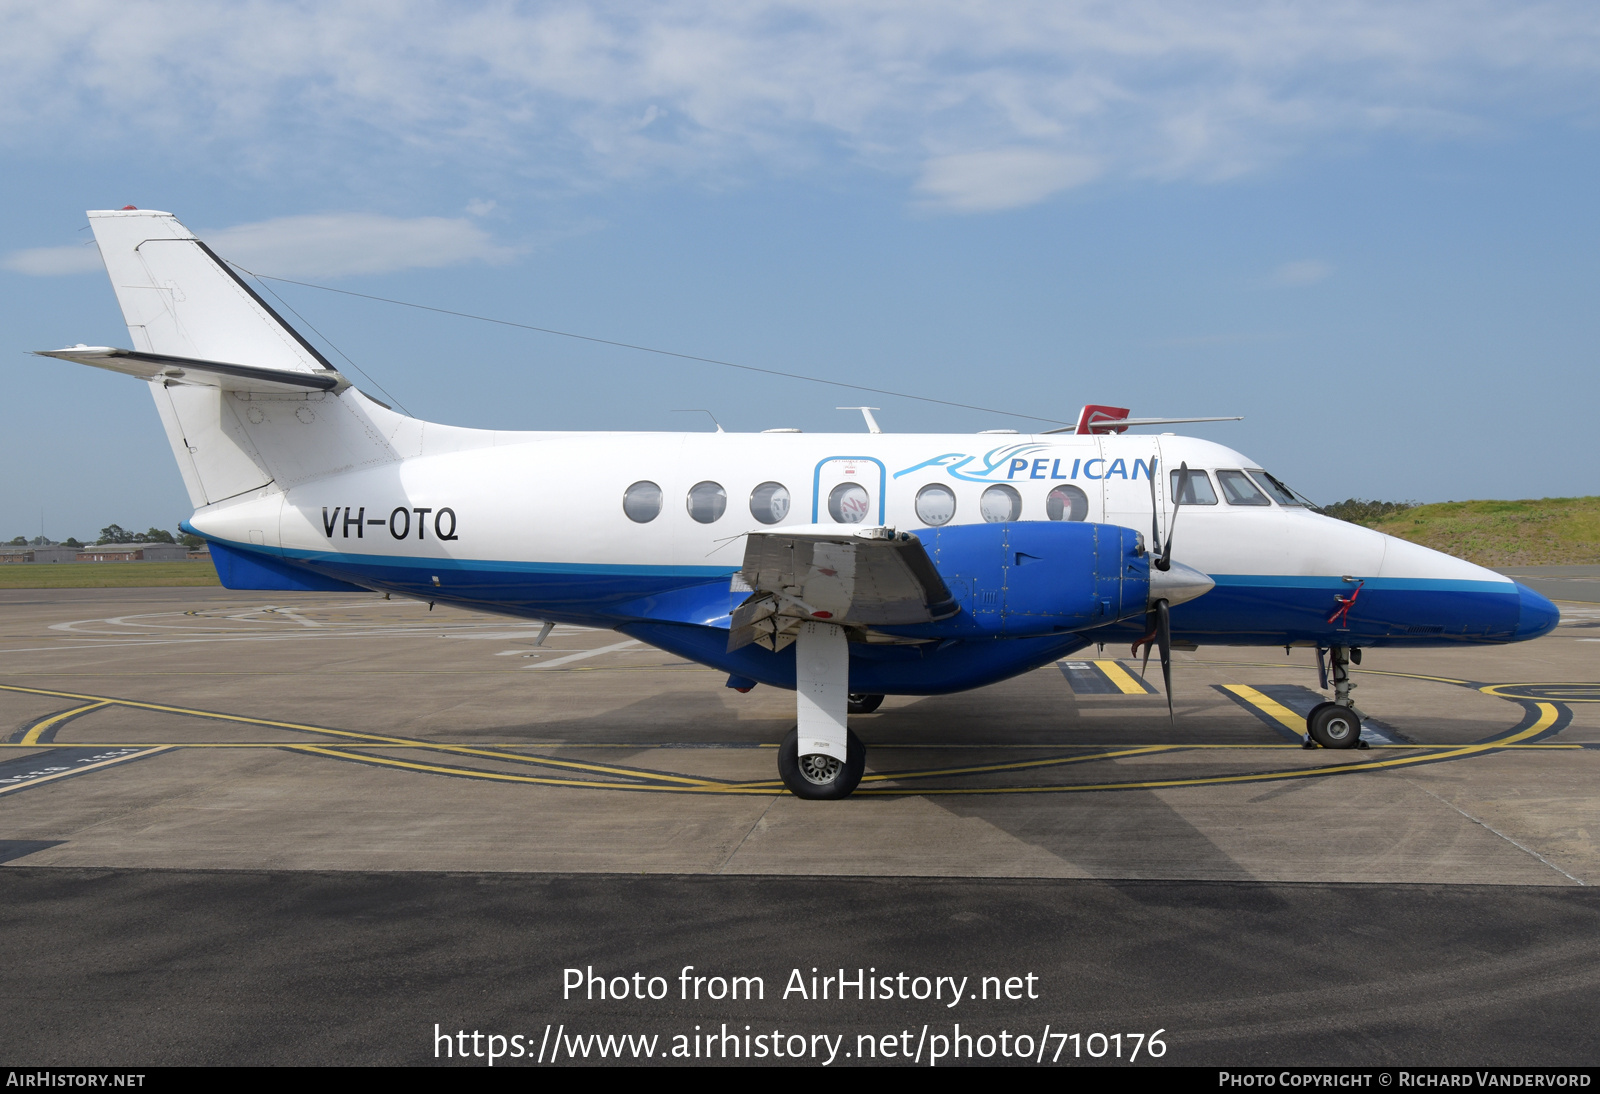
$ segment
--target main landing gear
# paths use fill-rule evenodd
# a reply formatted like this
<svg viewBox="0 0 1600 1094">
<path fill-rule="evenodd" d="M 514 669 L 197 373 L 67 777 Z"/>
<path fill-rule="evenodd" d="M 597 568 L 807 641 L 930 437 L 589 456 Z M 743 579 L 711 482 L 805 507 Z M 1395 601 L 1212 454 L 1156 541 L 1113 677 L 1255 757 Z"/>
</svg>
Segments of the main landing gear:
<svg viewBox="0 0 1600 1094">
<path fill-rule="evenodd" d="M 859 783 L 864 771 L 865 747 L 857 735 L 847 730 L 846 756 L 844 760 L 822 753 L 799 754 L 799 727 L 789 732 L 780 746 L 778 756 L 778 770 L 784 785 L 797 797 L 809 800 L 837 800 L 849 796 Z"/>
<path fill-rule="evenodd" d="M 797 797 L 810 800 L 838 800 L 849 796 L 856 789 L 865 769 L 865 746 L 846 726 L 847 713 L 871 713 L 882 701 L 883 695 L 850 693 L 848 641 L 844 628 L 815 620 L 803 623 L 795 639 L 797 723 L 779 747 L 778 772 L 785 786 Z"/>
<path fill-rule="evenodd" d="M 1329 665 L 1335 696 L 1332 701 L 1318 704 L 1307 714 L 1307 736 L 1303 744 L 1304 748 L 1320 747 L 1334 749 L 1367 748 L 1361 738 L 1361 724 L 1365 716 L 1354 704 L 1349 694 L 1356 685 L 1349 679 L 1349 665 L 1352 661 L 1359 665 L 1361 660 L 1361 649 L 1336 646 L 1329 649 Z M 1322 655 L 1319 649 L 1319 669 Z"/>
</svg>

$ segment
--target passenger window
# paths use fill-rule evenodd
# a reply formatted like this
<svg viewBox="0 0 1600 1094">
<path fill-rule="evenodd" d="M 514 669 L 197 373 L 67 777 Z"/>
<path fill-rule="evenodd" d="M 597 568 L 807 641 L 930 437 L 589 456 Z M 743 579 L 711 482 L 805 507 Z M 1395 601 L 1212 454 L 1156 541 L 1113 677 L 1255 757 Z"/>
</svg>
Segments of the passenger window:
<svg viewBox="0 0 1600 1094">
<path fill-rule="evenodd" d="M 1206 472 L 1202 470 L 1189 469 L 1184 483 L 1185 473 L 1181 470 L 1171 471 L 1171 492 L 1176 505 L 1217 505 L 1218 500 Z"/>
<path fill-rule="evenodd" d="M 1218 470 L 1217 475 L 1219 484 L 1228 503 L 1237 506 L 1270 506 L 1270 502 L 1266 495 L 1240 470 Z"/>
<path fill-rule="evenodd" d="M 833 520 L 838 523 L 861 523 L 870 512 L 870 499 L 866 489 L 856 483 L 844 483 L 835 487 L 830 494 L 828 502 L 828 510 Z"/>
<path fill-rule="evenodd" d="M 920 521 L 929 527 L 939 527 L 949 522 L 956 513 L 956 497 L 950 488 L 941 484 L 930 484 L 920 489 L 915 498 L 915 512 Z"/>
<path fill-rule="evenodd" d="M 750 500 L 750 510 L 753 517 L 762 524 L 777 524 L 786 517 L 790 507 L 790 495 L 787 489 L 781 484 L 769 481 L 761 484 L 752 492 Z"/>
<path fill-rule="evenodd" d="M 709 481 L 703 481 L 690 488 L 687 497 L 687 507 L 690 516 L 699 523 L 708 524 L 716 521 L 724 514 L 727 499 L 725 490 L 720 484 Z"/>
<path fill-rule="evenodd" d="M 1304 506 L 1303 502 L 1296 496 L 1292 490 L 1275 477 L 1265 471 L 1257 469 L 1248 469 L 1247 474 L 1281 506 Z"/>
<path fill-rule="evenodd" d="M 1077 486 L 1069 485 L 1061 485 L 1051 490 L 1046 499 L 1046 514 L 1048 519 L 1054 521 L 1085 521 L 1088 514 L 1088 499 L 1084 491 Z"/>
<path fill-rule="evenodd" d="M 624 514 L 631 520 L 637 523 L 648 523 L 657 517 L 661 511 L 663 497 L 661 489 L 656 483 L 648 481 L 639 481 L 629 486 L 625 492 L 623 503 Z"/>
<path fill-rule="evenodd" d="M 992 523 L 1019 520 L 1022 510 L 1022 502 L 1019 492 L 1008 485 L 998 484 L 986 489 L 980 497 L 980 511 L 985 520 Z"/>
</svg>

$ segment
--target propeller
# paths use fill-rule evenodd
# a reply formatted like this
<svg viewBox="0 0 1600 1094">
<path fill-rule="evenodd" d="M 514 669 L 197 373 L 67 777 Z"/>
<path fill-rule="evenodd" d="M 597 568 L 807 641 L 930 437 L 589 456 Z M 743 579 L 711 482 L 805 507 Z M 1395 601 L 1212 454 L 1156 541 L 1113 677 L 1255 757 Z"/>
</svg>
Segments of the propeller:
<svg viewBox="0 0 1600 1094">
<path fill-rule="evenodd" d="M 1171 673 L 1171 649 L 1169 605 L 1165 599 L 1158 599 L 1152 605 L 1147 617 L 1149 632 L 1134 644 L 1133 651 L 1136 655 L 1140 645 L 1144 646 L 1143 662 L 1141 668 L 1141 679 L 1147 670 L 1152 644 L 1158 649 L 1169 710 L 1169 719 L 1175 726 Z"/>
<path fill-rule="evenodd" d="M 1147 633 L 1132 645 L 1132 653 L 1138 655 L 1140 645 L 1144 647 L 1141 679 L 1147 672 L 1152 644 L 1156 647 L 1159 653 L 1169 711 L 1169 718 L 1175 726 L 1171 672 L 1170 608 L 1167 598 L 1157 598 L 1151 603 L 1147 618 Z M 1178 473 L 1178 486 L 1174 498 L 1174 511 L 1165 542 L 1156 558 L 1155 545 L 1160 545 L 1159 512 L 1154 475 L 1150 476 L 1152 512 L 1152 552 L 1151 565 L 1154 570 L 1164 573 L 1170 572 L 1177 512 L 1190 488 L 1188 464 L 1183 462 Z"/>
<path fill-rule="evenodd" d="M 1190 472 L 1185 461 L 1180 464 L 1176 489 L 1173 501 L 1174 511 L 1166 540 L 1163 547 L 1159 529 L 1159 512 L 1154 475 L 1149 475 L 1152 515 L 1152 556 L 1152 566 L 1163 572 L 1170 571 L 1176 519 L 1183 499 L 1190 491 Z"/>
</svg>

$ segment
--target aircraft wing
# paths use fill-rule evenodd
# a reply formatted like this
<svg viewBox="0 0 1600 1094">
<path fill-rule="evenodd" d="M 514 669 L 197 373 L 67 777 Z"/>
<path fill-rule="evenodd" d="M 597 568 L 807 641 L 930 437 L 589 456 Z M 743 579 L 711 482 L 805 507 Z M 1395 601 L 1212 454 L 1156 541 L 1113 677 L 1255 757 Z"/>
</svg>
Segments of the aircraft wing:
<svg viewBox="0 0 1600 1094">
<path fill-rule="evenodd" d="M 336 371 L 299 372 L 107 347 L 80 346 L 54 351 L 37 351 L 38 355 L 72 361 L 149 380 L 204 385 L 229 391 L 275 393 L 303 393 L 309 391 L 341 391 L 351 385 Z"/>
<path fill-rule="evenodd" d="M 821 620 L 841 626 L 903 625 L 941 620 L 957 613 L 960 609 L 917 536 L 887 528 L 847 529 L 833 524 L 748 533 L 741 577 L 753 592 L 732 614 L 728 651 L 755 643 L 777 652 L 792 642 L 804 622 Z"/>
</svg>

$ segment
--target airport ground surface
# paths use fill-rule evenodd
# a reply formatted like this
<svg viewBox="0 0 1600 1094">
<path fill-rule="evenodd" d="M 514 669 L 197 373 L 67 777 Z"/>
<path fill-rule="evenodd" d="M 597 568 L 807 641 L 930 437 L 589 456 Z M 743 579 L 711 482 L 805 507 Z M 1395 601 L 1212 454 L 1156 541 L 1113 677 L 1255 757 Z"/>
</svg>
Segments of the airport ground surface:
<svg viewBox="0 0 1600 1094">
<path fill-rule="evenodd" d="M 1302 751 L 1291 728 L 1319 695 L 1308 652 L 1217 648 L 1176 656 L 1177 726 L 1112 649 L 961 696 L 891 699 L 851 724 L 869 745 L 868 778 L 849 802 L 808 804 L 776 790 L 773 747 L 792 723 L 792 694 L 764 688 L 739 696 L 717 674 L 608 633 L 561 628 L 536 649 L 537 626 L 368 596 L 160 589 L 0 591 L 0 959 L 7 970 L 2 1047 L 8 1063 L 431 1062 L 433 1025 L 540 1036 L 547 1021 L 588 1032 L 686 1032 L 703 1022 L 849 1034 L 945 1027 L 1166 1032 L 1167 1063 L 1594 1063 L 1600 982 L 1600 844 L 1600 604 L 1569 601 L 1553 636 L 1504 649 L 1368 653 L 1355 698 L 1376 720 L 1364 751 Z M 792 966 L 953 975 L 1038 974 L 1040 999 L 1002 1003 L 806 1003 L 776 999 Z M 765 1004 L 584 1003 L 560 998 L 562 968 L 674 976 L 682 965 L 766 978 Z M 1560 574 L 1578 596 L 1590 574 Z"/>
</svg>

